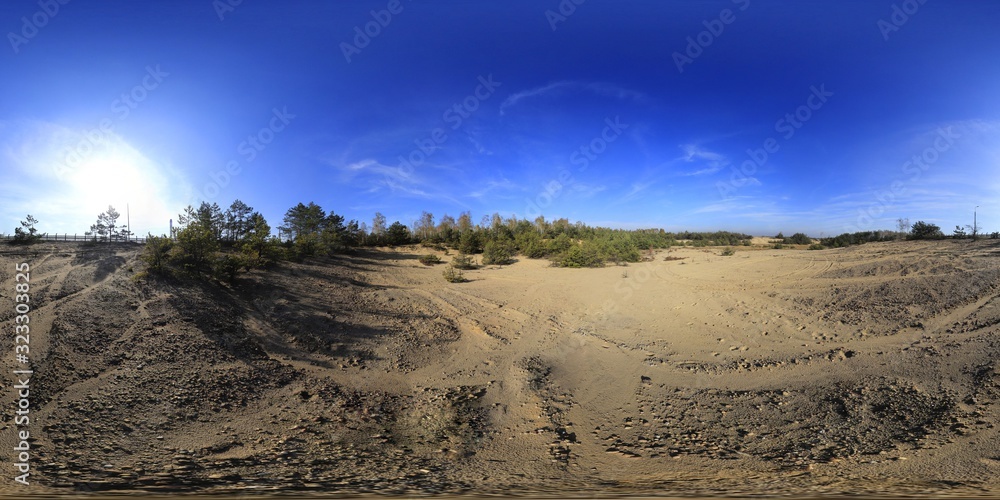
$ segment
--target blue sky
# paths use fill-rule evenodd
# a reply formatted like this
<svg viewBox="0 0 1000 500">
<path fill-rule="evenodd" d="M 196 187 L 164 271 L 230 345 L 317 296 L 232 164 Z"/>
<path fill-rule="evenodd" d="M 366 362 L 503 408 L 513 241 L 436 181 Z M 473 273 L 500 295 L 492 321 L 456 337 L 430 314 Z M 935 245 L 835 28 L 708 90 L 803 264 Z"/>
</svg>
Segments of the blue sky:
<svg viewBox="0 0 1000 500">
<path fill-rule="evenodd" d="M 27 212 L 40 219 L 43 232 L 83 232 L 109 204 L 130 215 L 133 231 L 161 233 L 186 204 L 209 200 L 226 207 L 237 197 L 262 212 L 275 228 L 287 208 L 309 200 L 346 217 L 369 222 L 376 211 L 408 224 L 426 210 L 437 216 L 470 211 L 477 222 L 483 215 L 567 217 L 594 225 L 702 230 L 722 229 L 762 234 L 802 231 L 814 236 L 893 227 L 898 217 L 935 222 L 950 232 L 956 224 L 970 224 L 975 205 L 984 231 L 1000 231 L 1000 30 L 1000 2 L 927 0 L 801 1 L 422 0 L 330 1 L 197 1 L 155 2 L 35 0 L 0 3 L 0 31 L 7 34 L 0 48 L 0 157 L 0 231 L 10 233 Z"/>
</svg>

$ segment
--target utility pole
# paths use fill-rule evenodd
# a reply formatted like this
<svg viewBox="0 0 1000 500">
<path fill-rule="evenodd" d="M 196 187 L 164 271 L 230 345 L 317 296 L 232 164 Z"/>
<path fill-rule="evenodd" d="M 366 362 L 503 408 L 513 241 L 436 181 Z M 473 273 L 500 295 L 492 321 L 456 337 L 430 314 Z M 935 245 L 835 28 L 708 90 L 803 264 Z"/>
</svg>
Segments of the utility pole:
<svg viewBox="0 0 1000 500">
<path fill-rule="evenodd" d="M 127 227 L 126 242 L 129 242 L 130 240 L 131 233 L 130 228 L 130 216 L 129 205 L 127 202 Z"/>
<path fill-rule="evenodd" d="M 977 211 L 978 207 L 977 205 L 974 209 L 974 217 L 973 234 L 972 236 L 973 240 L 976 240 L 977 232 Z"/>
</svg>

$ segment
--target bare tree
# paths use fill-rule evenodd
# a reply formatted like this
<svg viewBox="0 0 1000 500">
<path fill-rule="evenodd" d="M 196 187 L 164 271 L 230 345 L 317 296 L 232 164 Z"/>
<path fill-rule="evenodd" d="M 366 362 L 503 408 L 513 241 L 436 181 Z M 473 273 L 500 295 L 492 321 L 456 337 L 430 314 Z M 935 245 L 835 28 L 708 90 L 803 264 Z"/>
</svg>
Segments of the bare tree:
<svg viewBox="0 0 1000 500">
<path fill-rule="evenodd" d="M 472 220 L 470 211 L 466 211 L 461 213 L 457 221 L 458 230 L 461 232 L 464 232 L 472 229 Z"/>
<path fill-rule="evenodd" d="M 384 215 L 379 212 L 376 212 L 372 223 L 371 233 L 378 238 L 381 238 L 385 233 L 387 228 L 386 223 L 386 219 Z"/>
<path fill-rule="evenodd" d="M 911 225 L 908 218 L 898 218 L 897 221 L 897 230 L 900 234 L 900 238 L 905 237 L 906 234 L 909 233 Z"/>
<path fill-rule="evenodd" d="M 421 239 L 429 239 L 434 233 L 435 228 L 434 223 L 434 215 L 426 211 L 423 211 L 419 220 L 416 226 L 417 233 Z"/>
</svg>

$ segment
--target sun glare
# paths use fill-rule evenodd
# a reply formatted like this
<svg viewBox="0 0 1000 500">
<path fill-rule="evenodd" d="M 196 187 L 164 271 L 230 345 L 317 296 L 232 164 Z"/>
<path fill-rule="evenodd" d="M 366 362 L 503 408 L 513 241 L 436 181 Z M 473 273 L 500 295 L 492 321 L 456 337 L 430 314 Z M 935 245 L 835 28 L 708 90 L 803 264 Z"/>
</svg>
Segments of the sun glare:
<svg viewBox="0 0 1000 500">
<path fill-rule="evenodd" d="M 121 222 L 125 222 L 126 211 L 131 212 L 132 231 L 157 231 L 161 222 L 165 225 L 170 212 L 164 199 L 168 186 L 166 179 L 153 163 L 132 148 L 125 145 L 111 147 L 94 153 L 74 168 L 66 178 L 71 198 L 64 201 L 84 215 L 95 217 L 112 205 L 123 215 Z"/>
</svg>

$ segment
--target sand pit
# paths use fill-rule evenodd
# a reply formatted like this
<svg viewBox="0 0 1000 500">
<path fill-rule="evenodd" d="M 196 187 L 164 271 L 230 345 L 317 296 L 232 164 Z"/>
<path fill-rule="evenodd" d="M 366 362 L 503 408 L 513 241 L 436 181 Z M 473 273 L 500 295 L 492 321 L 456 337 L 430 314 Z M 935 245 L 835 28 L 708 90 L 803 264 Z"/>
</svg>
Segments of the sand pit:
<svg viewBox="0 0 1000 500">
<path fill-rule="evenodd" d="M 820 251 L 738 246 L 734 256 L 722 256 L 720 248 L 681 248 L 658 252 L 653 261 L 594 269 L 563 269 L 523 257 L 513 265 L 466 271 L 466 283 L 447 283 L 438 267 L 416 261 L 427 249 L 387 249 L 297 263 L 242 275 L 231 287 L 180 280 L 136 281 L 138 247 L 104 249 L 57 243 L 0 248 L 3 296 L 13 295 L 15 261 L 32 267 L 32 491 L 285 491 L 431 493 L 773 494 L 777 493 L 970 494 L 1000 492 L 1000 441 L 996 433 L 1000 334 L 1000 245 L 986 240 L 882 243 Z M 16 446 L 12 415 L 5 413 L 0 449 Z M 16 381 L 9 376 L 0 383 L 10 402 Z M 4 324 L 13 324 L 13 307 L 0 311 Z M 5 374 L 17 367 L 12 356 L 3 356 Z M 8 492 L 25 491 L 7 480 Z"/>
</svg>

